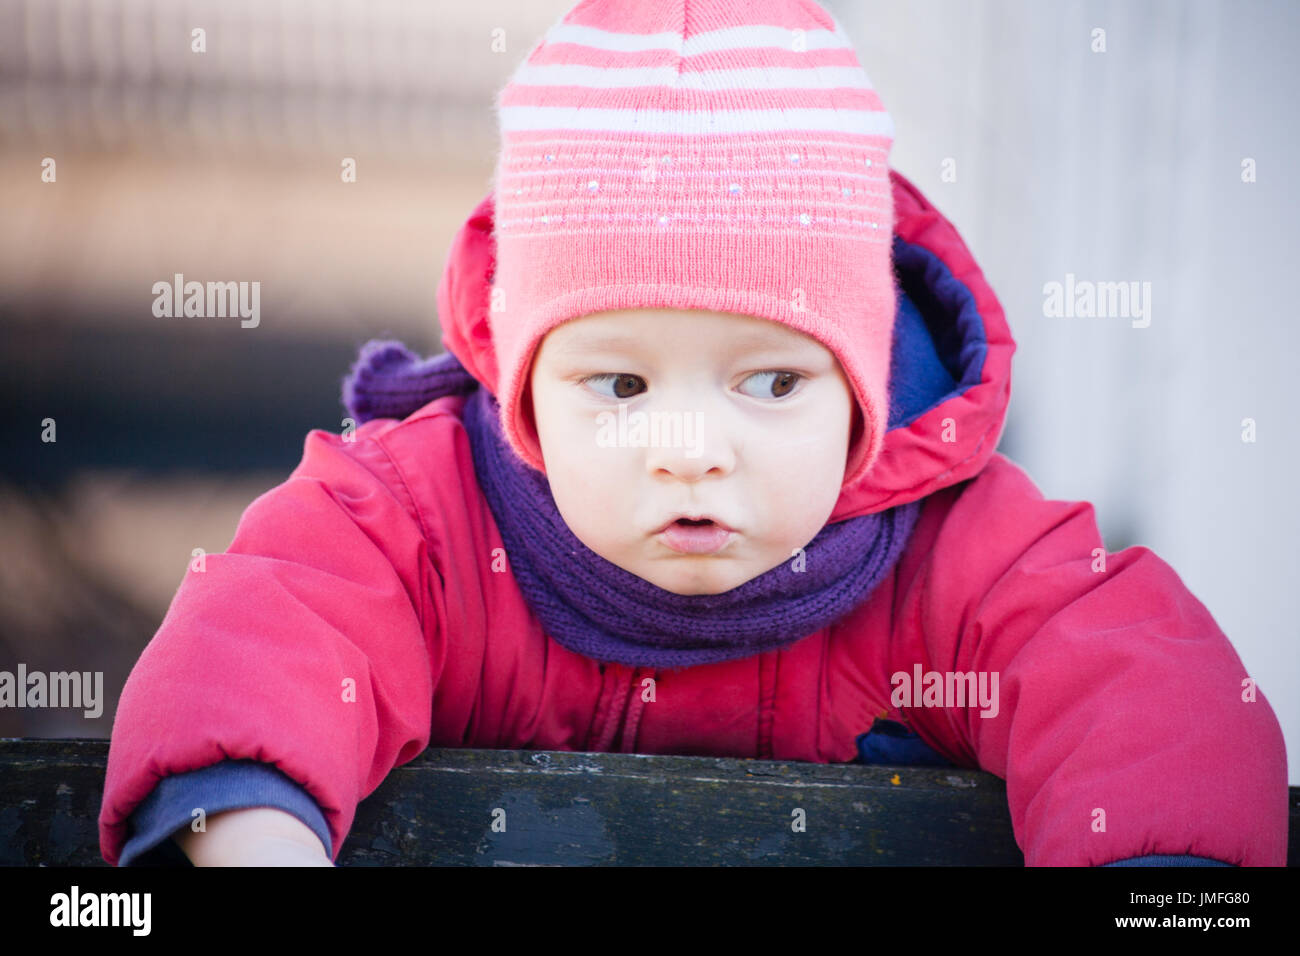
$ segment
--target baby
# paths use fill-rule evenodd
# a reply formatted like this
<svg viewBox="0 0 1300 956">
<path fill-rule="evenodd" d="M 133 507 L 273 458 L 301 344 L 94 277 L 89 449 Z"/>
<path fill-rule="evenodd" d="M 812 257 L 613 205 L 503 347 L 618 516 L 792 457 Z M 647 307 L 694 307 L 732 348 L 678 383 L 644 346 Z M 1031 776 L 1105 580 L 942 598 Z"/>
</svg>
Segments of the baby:
<svg viewBox="0 0 1300 956">
<path fill-rule="evenodd" d="M 1107 554 L 1088 504 L 1045 500 L 1024 472 L 995 450 L 1005 420 L 1014 342 L 996 298 L 954 228 L 888 162 L 893 128 L 841 28 L 811 0 L 635 2 L 584 0 L 546 33 L 499 96 L 502 147 L 493 188 L 455 239 L 438 293 L 445 354 L 421 361 L 397 342 L 368 343 L 344 385 L 344 433 L 311 432 L 294 474 L 248 507 L 229 550 L 188 575 L 124 688 L 115 723 L 99 829 L 108 863 L 176 862 L 331 865 L 364 798 L 428 746 L 695 754 L 816 762 L 933 763 L 985 769 L 1005 779 L 1015 835 L 1030 865 L 1283 865 L 1288 798 L 1281 728 L 1220 628 L 1167 564 L 1142 546 Z"/>
</svg>

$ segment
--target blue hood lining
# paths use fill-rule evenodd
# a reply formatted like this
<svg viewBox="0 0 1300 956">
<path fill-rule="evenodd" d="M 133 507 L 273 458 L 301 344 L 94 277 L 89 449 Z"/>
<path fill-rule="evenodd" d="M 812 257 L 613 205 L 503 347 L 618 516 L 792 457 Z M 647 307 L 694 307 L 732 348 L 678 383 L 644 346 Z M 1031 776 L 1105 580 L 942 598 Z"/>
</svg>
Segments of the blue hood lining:
<svg viewBox="0 0 1300 956">
<path fill-rule="evenodd" d="M 893 254 L 898 296 L 890 370 L 888 430 L 906 426 L 934 408 L 980 382 L 988 349 L 984 325 L 971 290 L 953 275 L 944 262 L 932 252 L 894 236 Z"/>
</svg>

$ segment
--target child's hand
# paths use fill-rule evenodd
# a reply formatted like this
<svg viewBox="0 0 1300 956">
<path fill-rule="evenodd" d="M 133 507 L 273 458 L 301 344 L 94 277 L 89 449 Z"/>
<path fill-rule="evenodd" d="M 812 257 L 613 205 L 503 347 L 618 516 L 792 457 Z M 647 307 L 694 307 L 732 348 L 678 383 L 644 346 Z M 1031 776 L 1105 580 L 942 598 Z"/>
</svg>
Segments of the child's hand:
<svg viewBox="0 0 1300 956">
<path fill-rule="evenodd" d="M 246 845 L 236 848 L 228 862 L 220 865 L 245 866 L 265 866 L 269 867 L 286 866 L 300 867 L 305 866 L 334 866 L 317 841 L 317 847 L 313 849 L 295 841 L 276 837 L 266 837 L 249 841 Z"/>
<path fill-rule="evenodd" d="M 318 836 L 297 818 L 277 808 L 260 807 L 219 812 L 207 818 L 205 832 L 193 832 L 188 825 L 174 832 L 172 838 L 195 866 L 333 866 Z"/>
</svg>

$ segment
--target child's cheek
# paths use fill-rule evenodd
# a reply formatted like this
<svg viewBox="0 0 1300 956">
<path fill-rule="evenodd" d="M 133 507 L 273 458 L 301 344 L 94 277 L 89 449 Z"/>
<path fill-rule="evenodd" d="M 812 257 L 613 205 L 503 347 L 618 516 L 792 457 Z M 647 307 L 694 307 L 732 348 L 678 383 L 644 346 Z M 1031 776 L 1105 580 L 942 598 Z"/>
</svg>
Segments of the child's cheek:
<svg viewBox="0 0 1300 956">
<path fill-rule="evenodd" d="M 608 495 L 612 476 L 618 473 L 620 455 L 627 454 L 625 449 L 599 447 L 595 439 L 596 423 L 578 415 L 561 434 L 556 436 L 563 450 L 558 469 L 566 491 L 572 501 L 585 501 L 591 506 Z"/>
</svg>

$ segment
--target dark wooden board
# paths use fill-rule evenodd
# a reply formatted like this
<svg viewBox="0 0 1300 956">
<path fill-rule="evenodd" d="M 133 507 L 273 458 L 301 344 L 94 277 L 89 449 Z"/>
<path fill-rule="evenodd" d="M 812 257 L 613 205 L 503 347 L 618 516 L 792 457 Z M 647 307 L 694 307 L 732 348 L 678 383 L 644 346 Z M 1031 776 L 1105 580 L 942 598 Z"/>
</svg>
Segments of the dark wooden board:
<svg viewBox="0 0 1300 956">
<path fill-rule="evenodd" d="M 394 772 L 361 804 L 338 861 L 340 865 L 466 865 L 489 866 L 588 865 L 1024 865 L 1011 828 L 1004 781 L 990 774 L 968 770 L 766 761 L 703 757 L 431 748 Z M 107 740 L 49 740 L 0 738 L 0 865 L 102 865 L 97 828 L 108 749 Z M 1297 865 L 1296 822 L 1300 815 L 1300 788 L 1291 788 L 1290 865 Z M 794 830 L 795 810 L 803 810 L 804 832 Z M 493 820 L 504 818 L 505 831 L 493 830 Z"/>
</svg>

